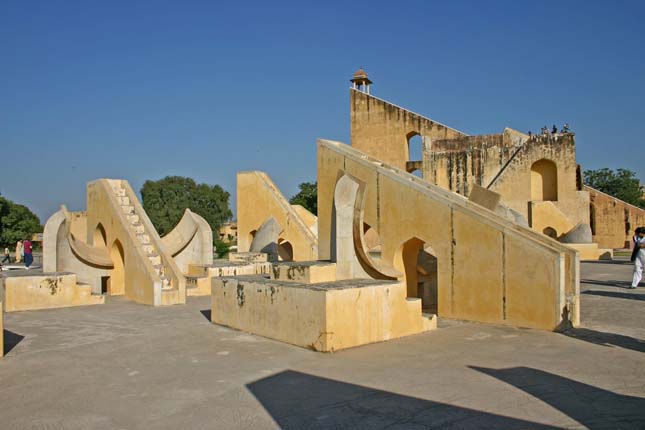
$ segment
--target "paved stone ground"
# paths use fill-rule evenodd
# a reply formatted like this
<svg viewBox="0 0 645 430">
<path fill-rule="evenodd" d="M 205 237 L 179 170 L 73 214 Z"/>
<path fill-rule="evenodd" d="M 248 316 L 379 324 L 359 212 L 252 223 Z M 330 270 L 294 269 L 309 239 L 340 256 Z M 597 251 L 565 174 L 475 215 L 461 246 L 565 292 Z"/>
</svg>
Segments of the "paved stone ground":
<svg viewBox="0 0 645 430">
<path fill-rule="evenodd" d="M 583 327 L 564 334 L 443 320 L 438 331 L 330 354 L 318 353 L 210 324 L 206 317 L 210 298 L 190 298 L 187 305 L 155 309 L 118 299 L 109 300 L 107 305 L 4 314 L 8 354 L 0 363 L 0 429 L 478 429 L 645 429 L 645 337 L 645 286 L 633 291 L 617 286 L 631 278 L 631 265 L 599 262 L 582 264 L 583 290 Z"/>
</svg>

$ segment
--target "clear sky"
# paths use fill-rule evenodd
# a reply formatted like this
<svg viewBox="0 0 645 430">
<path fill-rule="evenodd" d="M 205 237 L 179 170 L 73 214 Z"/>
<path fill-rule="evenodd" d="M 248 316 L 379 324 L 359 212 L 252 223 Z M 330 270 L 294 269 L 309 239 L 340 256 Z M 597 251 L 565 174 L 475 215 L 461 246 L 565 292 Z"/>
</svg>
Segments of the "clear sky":
<svg viewBox="0 0 645 430">
<path fill-rule="evenodd" d="M 168 175 L 190 176 L 201 182 L 220 184 L 231 193 L 233 210 L 235 205 L 235 172 L 242 170 L 266 170 L 287 197 L 295 193 L 299 182 L 316 180 L 315 139 L 321 137 L 349 142 L 348 78 L 362 65 L 374 81 L 373 94 L 470 134 L 499 133 L 506 126 L 526 131 L 568 122 L 576 133 L 578 162 L 586 169 L 625 167 L 634 171 L 645 182 L 645 1 L 359 1 L 228 2 L 220 1 L 0 1 L 0 9 L 0 194 L 32 208 L 44 222 L 63 202 L 72 210 L 85 209 L 85 182 L 101 177 L 125 178 L 138 190 L 146 179 L 158 179 Z"/>
</svg>

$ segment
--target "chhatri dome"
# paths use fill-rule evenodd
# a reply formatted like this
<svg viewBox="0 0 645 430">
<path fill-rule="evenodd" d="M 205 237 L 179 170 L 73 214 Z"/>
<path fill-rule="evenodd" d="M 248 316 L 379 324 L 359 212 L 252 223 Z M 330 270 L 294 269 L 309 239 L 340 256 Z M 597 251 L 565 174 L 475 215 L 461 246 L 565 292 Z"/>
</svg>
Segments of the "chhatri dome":
<svg viewBox="0 0 645 430">
<path fill-rule="evenodd" d="M 352 88 L 361 91 L 365 92 L 370 95 L 370 86 L 372 83 L 367 74 L 361 66 L 353 75 L 353 78 L 349 81 L 353 84 Z"/>
</svg>

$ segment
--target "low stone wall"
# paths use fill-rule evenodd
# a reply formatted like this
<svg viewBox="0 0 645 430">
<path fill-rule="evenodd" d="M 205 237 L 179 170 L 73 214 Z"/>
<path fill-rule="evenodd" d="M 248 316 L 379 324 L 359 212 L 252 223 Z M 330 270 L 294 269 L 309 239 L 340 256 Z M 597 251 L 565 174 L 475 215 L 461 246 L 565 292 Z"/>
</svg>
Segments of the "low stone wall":
<svg viewBox="0 0 645 430">
<path fill-rule="evenodd" d="M 332 282 L 336 280 L 336 263 L 321 261 L 315 261 L 313 262 L 290 262 L 274 263 L 271 273 L 271 279 L 289 282 L 296 282 L 308 284 L 326 282 Z"/>
<path fill-rule="evenodd" d="M 6 312 L 55 308 L 99 304 L 104 304 L 105 296 L 92 294 L 90 285 L 77 284 L 75 274 L 60 272 L 47 274 L 28 274 L 12 276 L 4 276 L 0 278 L 0 282 L 4 295 L 4 308 Z"/>
<path fill-rule="evenodd" d="M 240 277 L 236 278 L 214 278 L 212 282 L 211 321 L 215 323 L 322 352 L 329 352 L 360 345 L 387 340 L 418 333 L 436 328 L 436 316 L 428 317 L 421 314 L 421 299 L 406 299 L 406 285 L 400 282 L 360 279 L 317 284 L 308 284 L 270 280 L 258 277 Z"/>
<path fill-rule="evenodd" d="M 244 260 L 235 261 L 223 260 L 217 260 L 208 265 L 200 264 L 190 264 L 188 267 L 187 282 L 187 296 L 202 296 L 211 294 L 211 279 L 219 277 L 224 277 L 248 275 L 269 275 L 272 271 L 272 263 L 266 261 L 266 254 L 260 254 L 264 256 L 264 261 L 259 257 L 259 261 L 252 263 L 244 262 Z"/>
<path fill-rule="evenodd" d="M 636 228 L 645 226 L 645 210 L 639 208 L 611 196 L 586 186 L 583 188 L 589 192 L 591 202 L 590 207 L 591 216 L 590 221 L 594 242 L 598 243 L 600 247 L 607 248 L 631 248 L 631 239 Z"/>
</svg>

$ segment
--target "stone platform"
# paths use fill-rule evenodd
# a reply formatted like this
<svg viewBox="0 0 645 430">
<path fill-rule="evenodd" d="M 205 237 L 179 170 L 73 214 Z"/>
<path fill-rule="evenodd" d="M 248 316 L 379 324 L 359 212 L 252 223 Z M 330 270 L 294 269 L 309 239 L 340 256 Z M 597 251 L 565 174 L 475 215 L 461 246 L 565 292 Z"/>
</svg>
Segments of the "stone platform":
<svg viewBox="0 0 645 430">
<path fill-rule="evenodd" d="M 262 254 L 256 253 L 261 256 L 257 258 L 251 257 L 247 259 L 237 258 L 230 260 L 214 260 L 212 264 L 189 264 L 186 276 L 187 280 L 187 287 L 186 291 L 188 296 L 201 296 L 210 295 L 211 291 L 211 280 L 216 277 L 248 275 L 269 275 L 272 267 L 272 263 L 266 261 L 266 254 Z"/>
<path fill-rule="evenodd" d="M 332 282 L 336 280 L 336 264 L 325 261 L 310 261 L 306 262 L 285 262 L 273 263 L 272 269 L 270 273 L 271 279 L 289 282 L 299 282 L 308 284 L 326 282 Z"/>
<path fill-rule="evenodd" d="M 78 283 L 76 274 L 67 272 L 45 273 L 38 273 L 22 272 L 18 274 L 0 276 L 0 286 L 4 299 L 4 310 L 7 312 L 89 305 L 103 304 L 106 299 L 103 295 L 92 293 L 92 286 L 86 284 Z"/>
<path fill-rule="evenodd" d="M 211 322 L 322 352 L 330 352 L 361 345 L 397 338 L 430 330 L 436 328 L 436 315 L 422 315 L 421 299 L 406 299 L 406 285 L 400 282 L 362 279 L 309 284 L 301 282 L 273 280 L 255 276 L 212 278 Z"/>
</svg>

